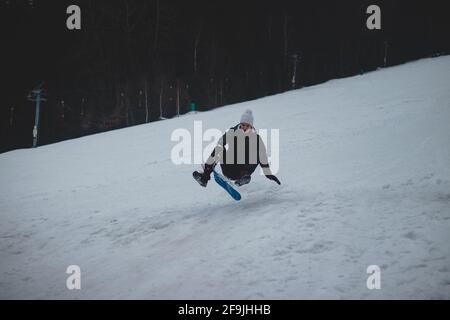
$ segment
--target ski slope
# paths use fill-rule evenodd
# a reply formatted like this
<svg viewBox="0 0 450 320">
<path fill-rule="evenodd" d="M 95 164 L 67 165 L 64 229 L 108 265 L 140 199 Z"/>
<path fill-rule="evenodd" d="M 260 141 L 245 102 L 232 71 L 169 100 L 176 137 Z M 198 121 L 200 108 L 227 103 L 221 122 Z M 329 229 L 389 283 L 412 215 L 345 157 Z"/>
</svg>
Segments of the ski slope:
<svg viewBox="0 0 450 320">
<path fill-rule="evenodd" d="M 67 141 L 34 149 L 18 150 L 0 155 L 0 299 L 305 299 L 450 299 L 450 56 L 445 56 L 406 64 L 209 111 Z M 237 123 L 242 113 L 249 108 L 253 110 L 256 128 L 280 128 L 280 186 L 255 173 L 251 183 L 240 188 L 242 200 L 235 203 L 212 179 L 206 189 L 200 187 L 190 176 L 199 165 L 173 165 L 170 156 L 174 143 L 169 139 L 173 130 L 179 128 L 193 129 L 193 120 L 202 120 L 204 128 L 226 129 Z M 81 267 L 81 290 L 68 290 L 66 269 L 70 264 Z M 378 265 L 381 270 L 381 290 L 369 290 L 366 286 L 368 265 Z"/>
</svg>

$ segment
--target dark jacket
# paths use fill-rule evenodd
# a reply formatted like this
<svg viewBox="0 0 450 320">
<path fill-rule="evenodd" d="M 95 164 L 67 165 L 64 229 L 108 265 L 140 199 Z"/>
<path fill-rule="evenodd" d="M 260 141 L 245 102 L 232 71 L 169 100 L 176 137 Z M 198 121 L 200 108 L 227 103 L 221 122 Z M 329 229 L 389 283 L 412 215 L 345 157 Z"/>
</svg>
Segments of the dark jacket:
<svg viewBox="0 0 450 320">
<path fill-rule="evenodd" d="M 265 175 L 271 175 L 266 149 L 263 141 L 253 128 L 245 133 L 240 129 L 238 124 L 227 131 L 219 140 L 217 145 L 211 154 L 206 163 L 210 165 L 221 164 L 223 173 L 230 178 L 236 179 L 244 175 L 253 173 L 257 166 L 260 165 Z"/>
</svg>

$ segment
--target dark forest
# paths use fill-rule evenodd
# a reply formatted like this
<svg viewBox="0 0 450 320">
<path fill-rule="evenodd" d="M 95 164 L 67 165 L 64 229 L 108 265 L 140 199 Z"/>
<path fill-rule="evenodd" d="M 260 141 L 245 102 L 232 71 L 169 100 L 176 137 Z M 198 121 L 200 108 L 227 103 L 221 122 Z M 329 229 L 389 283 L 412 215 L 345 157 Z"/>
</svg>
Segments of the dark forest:
<svg viewBox="0 0 450 320">
<path fill-rule="evenodd" d="M 82 1 L 0 0 L 2 42 L 2 98 L 0 112 L 1 129 L 0 152 L 31 146 L 35 111 L 34 103 L 27 98 L 30 90 L 42 84 L 46 100 L 41 107 L 39 145 L 169 118 L 192 111 L 206 111 L 217 107 L 318 84 L 331 79 L 351 76 L 425 57 L 448 54 L 450 50 L 448 13 L 444 9 L 444 1 L 275 1 L 269 2 L 249 1 L 91 0 Z M 366 9 L 371 3 L 381 7 L 382 30 L 368 30 Z M 81 9 L 81 30 L 68 30 L 66 7 L 76 3 Z"/>
</svg>

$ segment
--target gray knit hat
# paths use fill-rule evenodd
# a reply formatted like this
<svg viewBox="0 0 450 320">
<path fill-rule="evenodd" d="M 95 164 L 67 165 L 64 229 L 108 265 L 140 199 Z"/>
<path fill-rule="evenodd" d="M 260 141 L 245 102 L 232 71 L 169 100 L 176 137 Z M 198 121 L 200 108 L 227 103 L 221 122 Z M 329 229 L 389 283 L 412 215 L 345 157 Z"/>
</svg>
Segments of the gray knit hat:
<svg viewBox="0 0 450 320">
<path fill-rule="evenodd" d="M 253 128 L 253 118 L 252 111 L 248 109 L 242 114 L 240 121 L 240 123 L 245 123 L 250 124 Z"/>
</svg>

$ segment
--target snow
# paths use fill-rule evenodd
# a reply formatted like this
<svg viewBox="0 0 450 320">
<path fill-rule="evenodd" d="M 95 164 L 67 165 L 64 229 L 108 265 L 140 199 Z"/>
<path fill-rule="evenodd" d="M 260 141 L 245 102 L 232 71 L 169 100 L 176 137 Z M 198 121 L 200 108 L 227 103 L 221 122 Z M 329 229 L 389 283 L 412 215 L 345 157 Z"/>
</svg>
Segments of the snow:
<svg viewBox="0 0 450 320">
<path fill-rule="evenodd" d="M 0 154 L 0 299 L 39 299 L 450 299 L 450 56 L 418 61 L 231 106 L 31 149 Z M 237 123 L 243 111 L 252 108 L 257 128 L 280 128 L 280 186 L 255 173 L 251 183 L 240 188 L 243 200 L 236 202 L 211 180 L 205 190 L 192 179 L 191 174 L 199 165 L 173 165 L 170 156 L 174 142 L 170 141 L 171 132 L 178 127 L 192 130 L 194 120 L 203 120 L 203 128 L 225 129 Z M 381 290 L 369 290 L 366 286 L 368 265 L 379 265 L 381 270 Z M 67 290 L 68 265 L 78 265 L 81 269 L 81 290 Z"/>
</svg>

